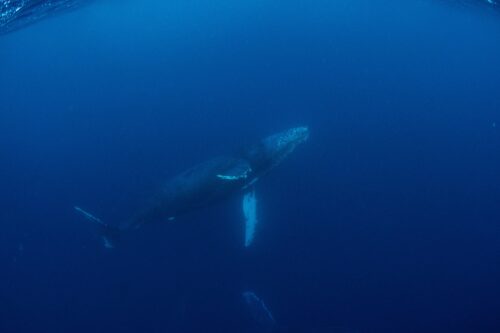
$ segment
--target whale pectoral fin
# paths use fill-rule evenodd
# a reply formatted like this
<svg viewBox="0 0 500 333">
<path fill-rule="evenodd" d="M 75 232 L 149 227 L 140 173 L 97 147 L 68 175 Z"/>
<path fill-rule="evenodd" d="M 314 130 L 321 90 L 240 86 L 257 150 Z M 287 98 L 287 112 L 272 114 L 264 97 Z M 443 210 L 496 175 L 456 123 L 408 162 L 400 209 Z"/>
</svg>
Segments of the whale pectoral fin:
<svg viewBox="0 0 500 333">
<path fill-rule="evenodd" d="M 218 178 L 223 180 L 232 181 L 244 179 L 246 179 L 251 172 L 252 170 L 248 162 L 244 160 L 238 160 L 238 163 L 229 169 L 222 173 L 217 175 Z"/>
<path fill-rule="evenodd" d="M 257 217 L 257 211 L 256 202 L 255 191 L 253 188 L 245 194 L 243 198 L 242 205 L 245 221 L 245 247 L 249 247 L 253 241 L 256 227 L 258 222 Z"/>
<path fill-rule="evenodd" d="M 92 222 L 97 227 L 97 231 L 99 235 L 103 242 L 103 247 L 110 249 L 115 247 L 118 240 L 120 236 L 120 231 L 118 228 L 111 226 L 95 216 L 77 206 L 73 206 L 75 210 L 88 220 Z"/>
</svg>

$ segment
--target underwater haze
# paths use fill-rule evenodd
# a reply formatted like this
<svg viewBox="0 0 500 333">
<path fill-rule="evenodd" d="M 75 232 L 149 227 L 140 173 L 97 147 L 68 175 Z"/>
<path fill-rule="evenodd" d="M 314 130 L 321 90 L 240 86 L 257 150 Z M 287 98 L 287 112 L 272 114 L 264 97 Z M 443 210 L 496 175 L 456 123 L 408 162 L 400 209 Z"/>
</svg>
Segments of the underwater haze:
<svg viewBox="0 0 500 333">
<path fill-rule="evenodd" d="M 500 12 L 489 6 L 463 5 L 462 1 L 329 0 L 305 1 L 99 0 L 14 26 L 0 36 L 0 332 L 88 332 L 103 333 L 168 332 L 385 333 L 500 332 Z M 169 222 L 149 225 L 124 235 L 114 249 L 104 249 L 92 223 L 73 210 L 75 205 L 114 225 L 128 219 L 169 179 L 196 164 L 220 155 L 232 155 L 272 134 L 297 126 L 309 126 L 309 139 L 254 185 L 258 221 L 251 246 L 245 247 L 242 193 Z"/>
</svg>

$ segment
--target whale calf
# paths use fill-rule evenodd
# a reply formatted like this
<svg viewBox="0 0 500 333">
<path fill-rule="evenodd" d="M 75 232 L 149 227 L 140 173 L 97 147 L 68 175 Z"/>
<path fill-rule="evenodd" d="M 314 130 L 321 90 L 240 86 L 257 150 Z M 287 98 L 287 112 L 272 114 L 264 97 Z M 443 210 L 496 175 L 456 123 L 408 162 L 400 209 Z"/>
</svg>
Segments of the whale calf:
<svg viewBox="0 0 500 333">
<path fill-rule="evenodd" d="M 237 156 L 224 156 L 216 157 L 190 168 L 169 180 L 148 207 L 138 212 L 128 220 L 116 227 L 108 224 L 78 206 L 74 207 L 76 211 L 88 220 L 97 225 L 106 247 L 112 248 L 123 231 L 136 229 L 151 223 L 176 221 L 178 217 L 222 200 L 239 192 L 243 193 L 243 211 L 246 225 L 245 246 L 249 246 L 253 240 L 257 222 L 256 201 L 254 186 L 255 182 L 283 161 L 299 145 L 307 141 L 309 134 L 309 127 L 302 126 L 293 128 L 267 137 L 246 149 Z"/>
</svg>

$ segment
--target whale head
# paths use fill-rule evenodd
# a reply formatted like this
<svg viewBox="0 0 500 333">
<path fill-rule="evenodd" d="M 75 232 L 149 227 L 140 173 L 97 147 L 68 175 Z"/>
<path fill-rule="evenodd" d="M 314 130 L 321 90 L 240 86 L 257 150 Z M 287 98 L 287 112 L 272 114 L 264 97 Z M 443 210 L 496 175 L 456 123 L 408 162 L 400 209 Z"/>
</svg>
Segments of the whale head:
<svg viewBox="0 0 500 333">
<path fill-rule="evenodd" d="M 303 126 L 301 127 L 295 127 L 279 133 L 273 135 L 269 137 L 264 140 L 266 146 L 270 149 L 276 154 L 287 154 L 291 152 L 300 144 L 308 140 L 309 135 L 309 131 L 308 127 Z"/>
<path fill-rule="evenodd" d="M 288 130 L 274 134 L 264 139 L 244 152 L 244 158 L 250 163 L 252 170 L 252 177 L 249 178 L 251 182 L 254 182 L 256 178 L 264 174 L 282 162 L 288 155 L 294 151 L 297 146 L 307 141 L 309 135 L 309 131 L 308 127 L 302 126 L 288 129 Z"/>
<path fill-rule="evenodd" d="M 302 126 L 300 127 L 295 127 L 279 133 L 270 136 L 263 140 L 263 144 L 265 148 L 268 157 L 272 159 L 272 167 L 278 164 L 290 154 L 294 151 L 297 146 L 307 141 L 309 135 L 309 131 L 308 127 Z"/>
</svg>

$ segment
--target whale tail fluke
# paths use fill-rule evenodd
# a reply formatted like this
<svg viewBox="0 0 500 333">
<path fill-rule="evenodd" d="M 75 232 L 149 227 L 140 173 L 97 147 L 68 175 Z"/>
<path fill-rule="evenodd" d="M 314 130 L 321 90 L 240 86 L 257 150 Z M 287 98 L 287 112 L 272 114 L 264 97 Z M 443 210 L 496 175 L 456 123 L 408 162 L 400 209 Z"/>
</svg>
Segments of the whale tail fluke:
<svg viewBox="0 0 500 333">
<path fill-rule="evenodd" d="M 113 227 L 108 225 L 104 225 L 99 227 L 98 233 L 102 240 L 104 247 L 108 249 L 112 249 L 116 247 L 120 239 L 121 234 L 121 230 L 115 227 Z"/>
<path fill-rule="evenodd" d="M 103 244 L 105 248 L 110 249 L 115 248 L 118 241 L 119 241 L 121 230 L 118 228 L 110 225 L 104 222 L 99 218 L 77 206 L 74 206 L 74 209 L 80 214 L 95 225 L 97 229 L 98 234 L 102 240 Z"/>
</svg>

